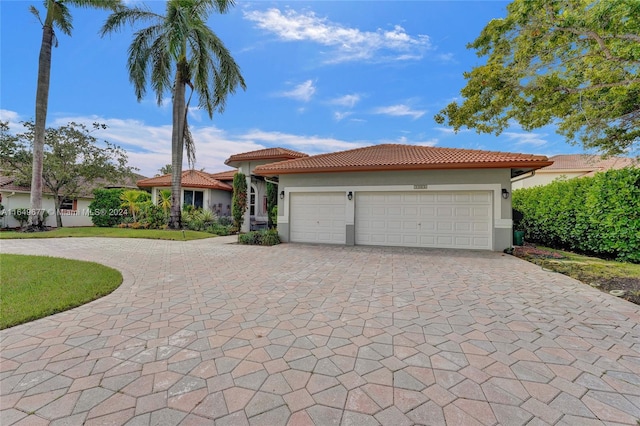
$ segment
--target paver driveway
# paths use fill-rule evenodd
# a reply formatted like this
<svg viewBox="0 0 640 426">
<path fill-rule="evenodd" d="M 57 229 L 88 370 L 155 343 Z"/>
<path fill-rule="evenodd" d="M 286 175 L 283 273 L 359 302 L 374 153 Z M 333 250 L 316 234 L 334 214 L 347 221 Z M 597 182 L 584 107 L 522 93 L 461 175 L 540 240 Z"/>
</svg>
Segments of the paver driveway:
<svg viewBox="0 0 640 426">
<path fill-rule="evenodd" d="M 124 284 L 111 295 L 73 310 L 1 332 L 1 426 L 50 424 L 211 425 L 307 425 L 504 424 L 635 424 L 640 415 L 640 310 L 635 306 L 510 256 L 486 252 L 294 245 L 289 244 L 268 248 L 224 244 L 229 238 L 183 242 L 86 238 L 1 241 L 2 252 L 47 254 L 102 262 L 123 271 Z"/>
</svg>

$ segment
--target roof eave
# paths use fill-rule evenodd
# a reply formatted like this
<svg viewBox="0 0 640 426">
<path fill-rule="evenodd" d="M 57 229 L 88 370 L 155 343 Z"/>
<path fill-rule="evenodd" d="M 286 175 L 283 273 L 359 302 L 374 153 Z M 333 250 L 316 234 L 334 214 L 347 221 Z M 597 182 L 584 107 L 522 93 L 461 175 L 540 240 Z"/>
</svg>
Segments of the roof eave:
<svg viewBox="0 0 640 426">
<path fill-rule="evenodd" d="M 331 173 L 336 172 L 358 172 L 381 171 L 435 170 L 472 169 L 499 169 L 528 168 L 530 171 L 539 169 L 553 164 L 553 161 L 536 161 L 538 162 L 524 161 L 519 162 L 511 161 L 509 162 L 497 162 L 459 163 L 437 164 L 426 165 L 422 164 L 394 165 L 366 166 L 318 167 L 299 169 L 260 170 L 258 166 L 254 171 L 255 174 L 263 176 L 275 176 L 287 174 Z"/>
</svg>

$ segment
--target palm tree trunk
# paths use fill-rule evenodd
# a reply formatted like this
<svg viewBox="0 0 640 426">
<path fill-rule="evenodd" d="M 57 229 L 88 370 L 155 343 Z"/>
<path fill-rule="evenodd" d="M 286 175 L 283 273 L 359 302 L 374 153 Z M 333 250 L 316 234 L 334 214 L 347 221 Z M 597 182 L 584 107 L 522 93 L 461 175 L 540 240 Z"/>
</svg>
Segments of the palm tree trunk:
<svg viewBox="0 0 640 426">
<path fill-rule="evenodd" d="M 38 225 L 42 207 L 42 183 L 43 161 L 46 125 L 46 120 L 48 105 L 48 98 L 50 82 L 50 75 L 53 35 L 53 26 L 44 24 L 39 59 L 36 100 L 35 121 L 33 148 L 33 158 L 30 203 L 30 208 L 32 212 L 31 219 L 31 227 L 39 226 Z"/>
<path fill-rule="evenodd" d="M 178 65 L 175 82 L 173 97 L 173 116 L 172 121 L 173 125 L 172 132 L 172 200 L 169 227 L 172 229 L 181 229 L 181 194 L 182 190 L 181 185 L 182 166 L 184 146 L 185 104 L 186 85 L 184 81 L 180 69 Z"/>
</svg>

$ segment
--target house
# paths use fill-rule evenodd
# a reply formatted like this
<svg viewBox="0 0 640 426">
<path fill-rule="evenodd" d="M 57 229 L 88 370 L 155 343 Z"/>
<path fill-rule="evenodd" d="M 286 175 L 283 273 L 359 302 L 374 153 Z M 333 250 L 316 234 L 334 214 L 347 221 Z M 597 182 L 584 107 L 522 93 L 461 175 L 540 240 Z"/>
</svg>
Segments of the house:
<svg viewBox="0 0 640 426">
<path fill-rule="evenodd" d="M 231 212 L 231 204 L 233 189 L 232 184 L 234 171 L 225 172 L 216 174 L 210 174 L 203 171 L 189 169 L 182 172 L 182 188 L 181 205 L 192 205 L 193 207 L 207 209 L 212 211 L 220 216 L 230 216 Z M 151 189 L 152 203 L 158 203 L 161 190 L 171 190 L 171 174 L 164 175 L 137 181 L 137 185 L 141 188 Z"/>
<path fill-rule="evenodd" d="M 291 153 L 290 158 L 282 161 L 262 155 L 267 151 L 234 155 L 225 163 L 250 173 L 252 187 L 258 201 L 261 194 L 257 182 L 270 180 L 278 183 L 278 231 L 282 241 L 314 243 L 479 249 L 500 251 L 512 245 L 511 179 L 553 164 L 544 156 L 498 152 L 392 144 L 383 144 L 339 152 L 309 156 L 299 153 Z"/>
<path fill-rule="evenodd" d="M 517 177 L 512 180 L 512 189 L 519 189 L 537 186 L 546 185 L 559 178 L 570 179 L 588 176 L 592 176 L 596 173 L 606 171 L 610 169 L 619 169 L 637 164 L 633 159 L 624 157 L 616 157 L 602 158 L 601 156 L 584 154 L 573 154 L 569 155 L 558 155 L 554 156 L 549 159 L 553 164 L 522 176 Z"/>
<path fill-rule="evenodd" d="M 246 232 L 253 229 L 265 228 L 268 222 L 267 201 L 266 182 L 269 178 L 254 173 L 256 167 L 268 164 L 308 157 L 307 154 L 283 148 L 268 148 L 249 152 L 233 155 L 225 161 L 226 165 L 236 168 L 238 172 L 242 173 L 246 176 L 248 197 L 247 207 L 247 211 L 244 216 L 244 222 L 241 227 L 241 231 Z"/>
<path fill-rule="evenodd" d="M 76 198 L 63 200 L 60 207 L 60 213 L 63 227 L 73 227 L 94 226 L 88 208 L 93 199 L 93 188 L 117 188 L 138 189 L 134 181 L 145 176 L 134 174 L 132 176 L 115 183 L 100 179 L 95 181 L 85 190 L 80 193 Z M 0 226 L 7 228 L 15 228 L 21 225 L 10 213 L 12 211 L 30 208 L 30 187 L 19 185 L 15 176 L 0 176 L 0 202 L 3 206 L 6 213 L 0 220 Z M 48 216 L 44 222 L 44 226 L 56 227 L 55 208 L 54 197 L 45 185 L 43 187 L 42 209 L 46 210 Z"/>
</svg>

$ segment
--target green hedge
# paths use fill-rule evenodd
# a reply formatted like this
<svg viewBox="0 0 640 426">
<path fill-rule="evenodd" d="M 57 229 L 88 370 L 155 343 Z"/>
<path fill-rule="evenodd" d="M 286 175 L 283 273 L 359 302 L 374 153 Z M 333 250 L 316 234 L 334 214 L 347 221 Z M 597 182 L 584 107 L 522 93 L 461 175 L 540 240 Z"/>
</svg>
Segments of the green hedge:
<svg viewBox="0 0 640 426">
<path fill-rule="evenodd" d="M 97 189 L 93 191 L 95 199 L 89 204 L 89 209 L 91 213 L 91 219 L 94 225 L 100 227 L 112 227 L 123 222 L 124 216 L 120 214 L 122 209 L 120 197 L 124 190 L 122 189 Z"/>
<path fill-rule="evenodd" d="M 555 247 L 568 249 L 640 264 L 640 168 L 626 168 L 619 170 L 612 170 L 590 177 L 567 180 L 558 180 L 548 185 L 513 191 L 513 208 L 524 215 L 520 225 L 525 232 L 525 239 L 529 241 Z"/>
</svg>

